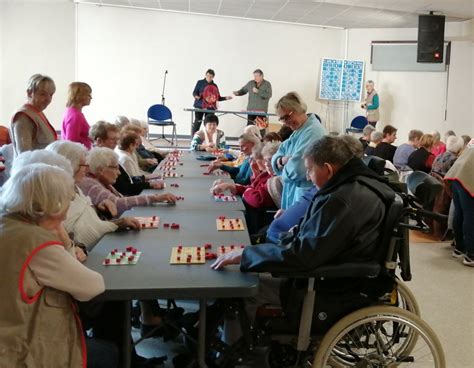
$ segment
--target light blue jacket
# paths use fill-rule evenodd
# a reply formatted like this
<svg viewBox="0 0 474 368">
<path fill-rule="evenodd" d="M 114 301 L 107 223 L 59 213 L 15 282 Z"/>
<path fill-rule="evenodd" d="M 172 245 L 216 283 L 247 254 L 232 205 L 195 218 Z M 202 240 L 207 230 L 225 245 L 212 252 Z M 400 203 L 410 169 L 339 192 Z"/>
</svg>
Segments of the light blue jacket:
<svg viewBox="0 0 474 368">
<path fill-rule="evenodd" d="M 313 142 L 323 137 L 326 133 L 324 128 L 314 114 L 311 114 L 308 119 L 301 128 L 293 132 L 288 139 L 281 144 L 277 152 L 272 159 L 272 165 L 276 174 L 282 176 L 283 181 L 282 204 L 281 208 L 286 209 L 295 203 L 312 184 L 309 180 L 307 180 L 303 156 L 305 149 Z M 281 171 L 277 167 L 277 160 L 283 156 L 289 156 L 291 157 Z"/>
</svg>

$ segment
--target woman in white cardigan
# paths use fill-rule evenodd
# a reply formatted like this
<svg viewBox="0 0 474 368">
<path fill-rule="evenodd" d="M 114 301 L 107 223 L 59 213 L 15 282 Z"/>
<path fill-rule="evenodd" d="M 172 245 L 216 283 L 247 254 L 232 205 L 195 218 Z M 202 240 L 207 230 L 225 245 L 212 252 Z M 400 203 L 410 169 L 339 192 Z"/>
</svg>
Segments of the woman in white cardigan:
<svg viewBox="0 0 474 368">
<path fill-rule="evenodd" d="M 74 234 L 74 240 L 85 245 L 88 250 L 92 249 L 95 244 L 107 233 L 125 229 L 140 229 L 140 223 L 134 218 L 126 217 L 110 221 L 101 220 L 89 197 L 85 196 L 77 185 L 84 177 L 87 171 L 86 157 L 87 151 L 83 145 L 68 141 L 55 141 L 46 147 L 45 153 L 33 153 L 38 151 L 31 152 L 30 157 L 24 157 L 22 161 L 31 163 L 31 161 L 41 162 L 49 164 L 54 164 L 53 160 L 57 161 L 62 157 L 72 168 L 72 173 L 75 185 L 76 194 L 69 207 L 64 224 L 67 231 Z M 99 211 L 108 212 L 113 216 L 116 214 L 117 210 L 114 203 L 107 200 L 100 203 L 98 207 Z M 21 166 L 21 160 L 17 165 L 19 166 Z M 60 156 L 55 158 L 53 155 Z"/>
</svg>

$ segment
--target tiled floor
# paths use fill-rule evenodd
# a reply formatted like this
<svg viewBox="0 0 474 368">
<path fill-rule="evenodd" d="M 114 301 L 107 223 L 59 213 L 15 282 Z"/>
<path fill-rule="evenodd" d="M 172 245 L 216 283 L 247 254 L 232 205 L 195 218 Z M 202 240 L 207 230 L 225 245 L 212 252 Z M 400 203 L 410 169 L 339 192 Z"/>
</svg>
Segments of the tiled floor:
<svg viewBox="0 0 474 368">
<path fill-rule="evenodd" d="M 411 257 L 413 280 L 407 284 L 414 294 L 421 308 L 422 318 L 434 329 L 442 343 L 445 352 L 447 363 L 447 368 L 465 368 L 474 367 L 474 269 L 462 265 L 461 260 L 452 258 L 449 243 L 418 243 L 411 246 Z M 179 340 L 164 344 L 161 339 L 148 339 L 138 346 L 139 354 L 149 356 L 167 354 L 169 359 L 165 367 L 172 367 L 171 360 L 176 353 L 181 352 L 183 348 Z"/>
</svg>

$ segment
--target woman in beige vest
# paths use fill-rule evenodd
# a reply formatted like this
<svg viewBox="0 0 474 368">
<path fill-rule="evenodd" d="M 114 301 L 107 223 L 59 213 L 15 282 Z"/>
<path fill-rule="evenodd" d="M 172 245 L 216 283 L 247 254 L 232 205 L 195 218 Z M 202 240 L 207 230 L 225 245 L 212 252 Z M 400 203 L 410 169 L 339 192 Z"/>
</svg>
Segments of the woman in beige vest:
<svg viewBox="0 0 474 368">
<path fill-rule="evenodd" d="M 56 90 L 55 83 L 50 77 L 39 74 L 35 74 L 29 78 L 27 89 L 27 103 L 20 108 L 13 116 L 11 124 L 11 136 L 14 148 L 15 156 L 22 152 L 30 150 L 41 149 L 46 147 L 50 143 L 57 140 L 57 133 L 46 117 L 43 112 L 49 105 Z"/>
<path fill-rule="evenodd" d="M 76 259 L 73 246 L 62 224 L 74 194 L 74 184 L 71 175 L 60 168 L 42 164 L 32 164 L 22 168 L 5 183 L 0 198 L 0 251 L 2 255 L 0 262 L 0 278 L 3 284 L 0 293 L 0 367 L 87 367 L 85 341 L 74 300 L 87 301 L 104 291 L 104 282 L 101 275 L 88 269 Z"/>
</svg>

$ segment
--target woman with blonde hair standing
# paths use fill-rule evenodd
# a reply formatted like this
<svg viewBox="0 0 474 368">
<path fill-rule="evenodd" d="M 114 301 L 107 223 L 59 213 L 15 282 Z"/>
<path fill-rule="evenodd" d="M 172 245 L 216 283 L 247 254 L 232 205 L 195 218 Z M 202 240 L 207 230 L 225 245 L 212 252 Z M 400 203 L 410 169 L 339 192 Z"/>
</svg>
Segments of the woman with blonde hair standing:
<svg viewBox="0 0 474 368">
<path fill-rule="evenodd" d="M 43 112 L 49 105 L 56 90 L 55 83 L 50 77 L 39 74 L 35 74 L 28 80 L 27 91 L 27 103 L 22 106 L 14 115 L 12 119 L 10 131 L 12 141 L 14 149 L 15 156 L 25 151 L 40 149 L 44 148 L 50 143 L 57 140 L 57 135 L 55 130 L 44 114 Z"/>
<path fill-rule="evenodd" d="M 92 145 L 91 139 L 89 137 L 89 129 L 90 127 L 82 111 L 83 107 L 90 105 L 92 89 L 87 83 L 79 82 L 74 82 L 69 85 L 68 100 L 66 104 L 67 108 L 64 114 L 62 125 L 61 138 L 64 140 L 68 140 L 83 144 L 87 149 L 91 149 Z"/>
</svg>

